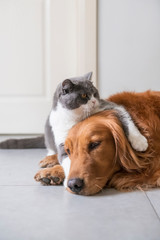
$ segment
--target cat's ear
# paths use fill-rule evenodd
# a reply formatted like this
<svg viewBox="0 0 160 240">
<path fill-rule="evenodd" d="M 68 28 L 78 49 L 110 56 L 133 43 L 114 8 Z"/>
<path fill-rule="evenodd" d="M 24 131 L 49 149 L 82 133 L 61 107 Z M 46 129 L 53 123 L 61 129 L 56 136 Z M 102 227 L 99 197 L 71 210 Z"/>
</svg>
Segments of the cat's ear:
<svg viewBox="0 0 160 240">
<path fill-rule="evenodd" d="M 87 80 L 91 81 L 93 72 L 90 72 L 82 76 L 70 78 L 70 80 L 79 81 L 83 81 Z"/>
<path fill-rule="evenodd" d="M 90 80 L 91 82 L 93 72 L 89 72 L 83 76 L 85 78 L 83 79 Z"/>
<path fill-rule="evenodd" d="M 68 93 L 73 90 L 74 85 L 70 79 L 67 79 L 62 82 L 62 87 L 63 93 L 66 93 L 64 94 Z"/>
</svg>

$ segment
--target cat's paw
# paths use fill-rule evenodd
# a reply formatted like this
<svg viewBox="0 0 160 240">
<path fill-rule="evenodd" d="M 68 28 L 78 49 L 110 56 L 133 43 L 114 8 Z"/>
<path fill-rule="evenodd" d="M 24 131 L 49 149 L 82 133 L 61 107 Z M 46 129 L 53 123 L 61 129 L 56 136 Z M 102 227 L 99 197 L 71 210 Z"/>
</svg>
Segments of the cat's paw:
<svg viewBox="0 0 160 240">
<path fill-rule="evenodd" d="M 136 151 L 143 152 L 147 150 L 148 146 L 148 142 L 147 140 L 143 135 L 139 134 L 137 135 L 131 135 L 133 136 L 129 138 L 131 139 L 129 139 L 132 146 Z"/>
<path fill-rule="evenodd" d="M 34 178 L 36 181 L 41 182 L 42 185 L 58 185 L 62 184 L 65 176 L 64 177 L 64 172 L 62 167 L 60 165 L 56 165 L 56 166 L 50 168 L 46 168 L 38 171 Z"/>
<path fill-rule="evenodd" d="M 42 160 L 41 160 L 39 164 L 41 168 L 49 168 L 54 166 L 60 163 L 58 163 L 57 154 L 54 155 L 47 156 Z"/>
</svg>

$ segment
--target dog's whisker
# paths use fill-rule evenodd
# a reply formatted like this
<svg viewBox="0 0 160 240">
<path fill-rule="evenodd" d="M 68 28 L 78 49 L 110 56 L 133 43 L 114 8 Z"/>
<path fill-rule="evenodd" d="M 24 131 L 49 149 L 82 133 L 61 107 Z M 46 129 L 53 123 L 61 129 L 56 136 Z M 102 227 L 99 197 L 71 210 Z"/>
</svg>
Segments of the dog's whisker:
<svg viewBox="0 0 160 240">
<path fill-rule="evenodd" d="M 106 177 L 96 177 L 95 179 L 97 180 L 105 178 Z"/>
<path fill-rule="evenodd" d="M 97 184 L 94 185 L 97 186 L 102 192 L 103 190 L 104 189 Z"/>
</svg>

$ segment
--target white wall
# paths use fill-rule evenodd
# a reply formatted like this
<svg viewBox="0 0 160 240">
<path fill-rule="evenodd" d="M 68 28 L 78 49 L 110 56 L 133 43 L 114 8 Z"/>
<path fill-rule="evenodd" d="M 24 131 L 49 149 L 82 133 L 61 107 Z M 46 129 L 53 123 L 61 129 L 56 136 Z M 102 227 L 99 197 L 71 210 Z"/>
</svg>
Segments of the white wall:
<svg viewBox="0 0 160 240">
<path fill-rule="evenodd" d="M 111 94 L 121 91 L 127 90 L 134 91 L 143 91 L 148 89 L 159 90 L 160 92 L 160 1 L 158 0 L 99 0 L 98 13 L 98 32 L 99 30 L 98 39 L 98 52 L 99 56 L 98 61 L 99 85 L 100 92 L 102 97 L 106 97 Z"/>
</svg>

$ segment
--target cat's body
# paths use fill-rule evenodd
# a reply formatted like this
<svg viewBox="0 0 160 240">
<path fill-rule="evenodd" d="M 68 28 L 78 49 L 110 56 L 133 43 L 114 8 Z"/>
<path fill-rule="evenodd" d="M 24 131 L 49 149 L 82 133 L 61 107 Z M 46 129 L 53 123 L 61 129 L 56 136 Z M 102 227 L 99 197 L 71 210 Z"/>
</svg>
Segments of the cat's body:
<svg viewBox="0 0 160 240">
<path fill-rule="evenodd" d="M 98 91 L 93 85 L 91 81 L 91 72 L 82 77 L 72 79 L 68 79 L 64 81 L 58 86 L 54 96 L 52 109 L 46 123 L 45 130 L 45 140 L 46 146 L 48 150 L 48 155 L 52 155 L 58 152 L 58 158 L 61 165 L 63 161 L 67 156 L 63 148 L 65 140 L 69 130 L 72 126 L 93 114 L 105 110 L 114 109 L 122 124 L 127 137 L 134 149 L 140 151 L 145 151 L 148 145 L 146 140 L 141 134 L 137 128 L 134 124 L 130 116 L 123 106 L 119 106 L 111 102 L 100 99 Z"/>
<path fill-rule="evenodd" d="M 52 109 L 48 118 L 46 122 L 45 129 L 45 143 L 48 150 L 48 155 L 54 154 L 58 152 L 59 156 L 59 160 L 61 163 L 64 152 L 62 146 L 64 143 L 69 130 L 72 126 L 88 117 L 93 114 L 99 111 L 99 95 L 97 90 L 90 81 L 91 77 L 91 72 L 82 77 L 76 78 L 68 79 L 59 84 L 55 92 L 53 99 L 53 104 Z"/>
</svg>

